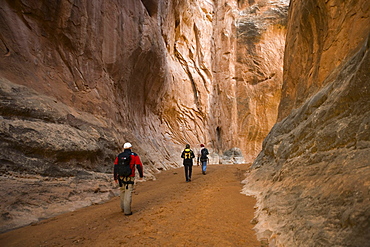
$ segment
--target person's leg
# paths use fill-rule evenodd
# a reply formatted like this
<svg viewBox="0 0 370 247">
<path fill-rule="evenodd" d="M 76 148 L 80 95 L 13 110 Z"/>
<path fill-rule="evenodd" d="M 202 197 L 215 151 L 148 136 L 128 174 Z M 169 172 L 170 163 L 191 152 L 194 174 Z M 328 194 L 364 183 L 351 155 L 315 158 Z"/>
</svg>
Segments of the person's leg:
<svg viewBox="0 0 370 247">
<path fill-rule="evenodd" d="M 189 175 L 188 177 L 189 169 L 188 165 L 184 165 L 185 175 L 186 181 L 189 181 Z"/>
<path fill-rule="evenodd" d="M 189 181 L 191 181 L 192 173 L 192 166 L 194 165 L 189 165 L 189 174 L 188 178 L 189 176 Z"/>
<path fill-rule="evenodd" d="M 125 190 L 125 186 L 121 186 L 123 187 L 120 187 L 120 206 L 123 213 L 124 211 L 124 206 Z"/>
<path fill-rule="evenodd" d="M 204 175 L 206 173 L 207 165 L 207 161 L 202 161 L 202 171 Z"/>
<path fill-rule="evenodd" d="M 124 194 L 124 214 L 127 215 L 131 215 L 132 213 L 131 208 L 132 196 L 133 184 L 125 184 L 123 187 L 125 191 Z"/>
</svg>

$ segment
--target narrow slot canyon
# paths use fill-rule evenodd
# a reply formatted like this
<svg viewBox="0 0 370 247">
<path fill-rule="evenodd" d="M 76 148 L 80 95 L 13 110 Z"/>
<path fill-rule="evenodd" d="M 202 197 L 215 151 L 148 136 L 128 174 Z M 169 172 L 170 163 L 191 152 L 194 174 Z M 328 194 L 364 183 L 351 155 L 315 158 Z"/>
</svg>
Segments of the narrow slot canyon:
<svg viewBox="0 0 370 247">
<path fill-rule="evenodd" d="M 143 241 L 136 236 L 121 238 L 121 246 L 135 243 L 145 246 L 177 246 L 370 246 L 370 76 L 369 63 L 370 1 L 302 0 L 163 0 L 59 1 L 3 0 L 0 5 L 0 173 L 1 195 L 0 242 L 4 246 L 18 246 L 26 243 L 22 242 L 7 245 L 7 237 L 18 231 L 28 237 L 26 229 L 63 221 L 63 215 L 71 219 L 80 212 L 87 217 L 97 210 L 119 214 L 117 197 L 120 191 L 113 182 L 113 162 L 125 142 L 130 142 L 143 163 L 145 180 L 137 185 L 137 194 L 133 194 L 134 207 L 147 203 L 155 209 L 156 214 L 143 206 L 133 218 L 140 221 L 135 227 L 155 231 Z M 166 222 L 166 201 L 175 210 L 179 203 L 191 211 L 193 203 L 180 195 L 189 195 L 194 201 L 223 206 L 211 194 L 221 200 L 223 193 L 218 193 L 232 185 L 234 190 L 224 191 L 224 195 L 240 212 L 220 219 L 235 227 L 234 233 L 221 226 L 235 240 L 220 240 L 215 216 L 220 208 L 211 208 L 206 212 L 195 211 L 198 218 L 203 213 L 214 220 L 206 236 L 189 240 L 184 232 L 175 234 L 176 230 L 166 231 L 154 221 Z M 194 165 L 194 182 L 184 183 L 181 153 L 186 143 L 196 152 L 202 143 L 209 149 L 209 174 L 202 176 Z M 62 234 L 53 239 L 54 246 L 66 246 L 72 244 L 91 245 L 94 239 L 91 228 L 83 226 L 90 236 L 70 236 L 69 240 L 58 240 Z M 178 193 L 177 197 L 162 198 L 163 204 L 151 198 L 155 195 L 166 197 L 166 187 L 171 195 Z M 161 185 L 161 192 L 148 192 L 151 184 Z M 32 246 L 52 245 L 33 239 Z M 220 186 L 217 181 L 223 178 L 222 171 L 228 179 Z M 165 244 L 166 233 L 173 239 Z M 122 217 L 121 226 L 130 220 Z M 113 232 L 118 234 L 120 227 L 113 227 Z M 206 226 L 200 223 L 193 229 Z M 177 221 L 174 217 L 166 223 Z M 95 246 L 105 246 L 102 241 Z M 145 213 L 153 218 L 145 219 Z M 104 219 L 103 213 L 97 218 Z"/>
</svg>

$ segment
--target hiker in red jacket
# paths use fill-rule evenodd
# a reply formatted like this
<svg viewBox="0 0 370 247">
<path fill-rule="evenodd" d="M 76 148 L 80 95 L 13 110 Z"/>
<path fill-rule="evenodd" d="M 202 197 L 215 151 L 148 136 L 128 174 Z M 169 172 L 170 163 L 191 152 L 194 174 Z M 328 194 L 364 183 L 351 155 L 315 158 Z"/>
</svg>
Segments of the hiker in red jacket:
<svg viewBox="0 0 370 247">
<path fill-rule="evenodd" d="M 135 176 L 135 167 L 139 172 L 140 179 L 143 178 L 143 166 L 139 157 L 137 154 L 131 151 L 131 147 L 132 147 L 131 143 L 125 143 L 123 147 L 124 151 L 117 156 L 114 163 L 114 179 L 116 183 L 119 183 L 120 189 L 120 205 L 122 210 L 125 215 L 132 215 L 131 207 L 132 197 L 132 192 L 134 184 Z"/>
</svg>

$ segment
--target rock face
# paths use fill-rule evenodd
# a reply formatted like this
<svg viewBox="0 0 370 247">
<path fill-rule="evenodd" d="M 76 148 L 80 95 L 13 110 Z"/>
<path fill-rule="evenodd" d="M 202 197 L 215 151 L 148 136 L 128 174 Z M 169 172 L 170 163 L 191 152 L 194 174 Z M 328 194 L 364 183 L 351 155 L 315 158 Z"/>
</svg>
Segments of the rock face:
<svg viewBox="0 0 370 247">
<path fill-rule="evenodd" d="M 234 138 L 235 146 L 241 149 L 247 162 L 253 161 L 261 150 L 261 143 L 277 120 L 277 112 L 281 94 L 283 57 L 284 51 L 286 30 L 287 12 L 289 1 L 277 1 L 273 2 L 261 1 L 255 1 L 257 2 L 241 11 L 237 21 L 237 48 L 235 65 L 236 83 L 235 87 L 236 91 L 236 112 L 237 134 L 238 138 Z"/>
<path fill-rule="evenodd" d="M 370 28 L 369 24 L 370 5 L 369 1 L 344 2 L 332 1 L 302 1 L 292 1 L 290 8 L 284 65 L 284 78 L 281 102 L 279 108 L 279 121 L 273 128 L 263 143 L 263 149 L 253 164 L 252 169 L 245 182 L 245 192 L 254 195 L 258 198 L 258 207 L 255 221 L 259 238 L 268 240 L 271 246 L 368 246 L 370 242 L 370 151 L 370 90 L 369 85 L 370 75 L 369 40 Z"/>
<path fill-rule="evenodd" d="M 170 160 L 166 152 L 157 153 L 158 149 L 157 131 L 144 132 L 156 123 L 153 114 L 153 98 L 161 97 L 160 88 L 156 84 L 164 72 L 157 73 L 163 60 L 159 38 L 155 39 L 154 29 L 142 30 L 153 19 L 137 17 L 149 15 L 140 2 L 130 1 L 117 11 L 117 5 L 89 1 L 76 3 L 52 1 L 46 3 L 29 1 L 9 1 L 1 6 L 2 47 L 1 72 L 2 77 L 1 84 L 3 89 L 1 109 L 4 135 L 2 160 L 10 166 L 24 165 L 39 166 L 74 166 L 97 170 L 111 170 L 112 159 L 125 141 L 131 141 L 136 147 L 136 151 L 143 154 L 144 162 L 149 165 L 148 170 L 162 160 Z M 32 151 L 24 152 L 23 134 L 37 132 L 25 146 L 32 145 Z M 144 151 L 157 154 L 149 159 Z M 145 134 L 149 142 L 139 138 Z M 15 153 L 20 153 L 21 164 Z M 135 10 L 135 16 L 129 13 L 131 9 Z M 18 128 L 9 128 L 14 123 Z M 147 84 L 136 82 L 147 80 Z M 148 80 L 148 74 L 154 77 Z M 150 62 L 136 62 L 141 60 Z"/>
<path fill-rule="evenodd" d="M 256 220 L 259 238 L 268 240 L 271 246 L 367 246 L 370 241 L 368 233 L 370 219 L 369 148 L 370 99 L 369 84 L 369 1 L 309 1 L 297 0 L 291 2 L 288 21 L 286 17 L 288 1 L 200 0 L 173 0 L 51 1 L 3 0 L 0 9 L 0 141 L 1 196 L 5 198 L 1 211 L 1 231 L 22 225 L 41 217 L 47 217 L 61 211 L 90 203 L 95 196 L 103 200 L 114 194 L 109 177 L 113 160 L 124 142 L 130 141 L 143 160 L 147 178 L 160 170 L 180 166 L 179 154 L 185 143 L 190 143 L 194 148 L 202 142 L 210 149 L 211 163 L 234 163 L 251 162 L 259 154 L 246 181 L 245 192 L 256 196 L 258 200 Z M 76 189 L 73 183 L 90 180 L 97 179 L 100 187 L 89 190 L 89 185 Z M 27 219 L 23 218 L 22 208 L 35 212 Z M 9 193 L 6 189 L 9 184 L 20 189 Z M 62 208 L 55 208 L 54 202 L 66 202 Z M 33 187 L 25 198 L 23 188 Z M 287 23 L 289 32 L 285 38 Z"/>
<path fill-rule="evenodd" d="M 288 1 L 275 1 L 269 4 L 265 1 L 209 0 L 169 1 L 156 0 L 72 1 L 53 1 L 3 0 L 0 9 L 0 112 L 1 116 L 0 123 L 0 169 L 4 184 L 9 179 L 27 178 L 40 175 L 66 179 L 82 172 L 111 174 L 112 162 L 124 142 L 130 141 L 144 163 L 146 176 L 150 177 L 161 169 L 167 169 L 181 165 L 180 153 L 186 142 L 197 148 L 200 143 L 205 143 L 211 152 L 210 163 L 236 163 L 251 162 L 261 149 L 261 142 L 276 121 L 282 82 L 282 62 Z M 7 222 L 18 217 L 7 211 L 3 217 Z M 104 188 L 109 186 L 104 178 L 101 183 Z M 43 184 L 41 177 L 36 184 Z"/>
<path fill-rule="evenodd" d="M 133 142 L 144 155 L 148 164 L 160 167 L 181 163 L 177 154 L 186 142 L 195 145 L 206 143 L 213 152 L 213 162 L 251 162 L 261 149 L 261 143 L 276 120 L 280 93 L 285 29 L 284 24 L 287 12 L 284 1 L 272 6 L 263 2 L 252 5 L 225 1 L 139 1 L 111 2 L 89 1 L 76 3 L 51 1 L 35 3 L 31 1 L 5 1 L 1 8 L 1 28 L 3 35 L 0 48 L 3 55 L 0 61 L 1 65 L 2 84 L 12 88 L 7 82 L 22 85 L 32 90 L 34 95 L 30 101 L 47 96 L 58 104 L 41 105 L 38 109 L 49 115 L 61 111 L 59 107 L 70 109 L 57 118 L 71 118 L 76 122 L 84 122 L 85 127 L 99 125 L 109 131 L 95 136 L 96 140 L 104 141 L 109 147 L 94 148 L 96 162 L 93 167 L 106 163 L 126 140 Z M 33 103 L 27 106 L 27 101 L 17 101 L 30 109 L 28 116 L 17 115 L 14 109 L 23 105 L 2 104 L 4 111 L 13 112 L 7 117 L 11 122 L 14 118 L 35 120 L 48 131 L 48 124 L 57 121 L 51 117 L 45 119 L 32 112 Z M 239 161 L 225 154 L 233 148 L 240 150 Z M 72 123 L 62 120 L 58 124 L 64 128 L 79 128 Z M 73 148 L 84 151 L 86 147 L 76 144 Z M 10 155 L 2 159 L 14 162 Z M 44 163 L 43 158 L 39 156 L 39 163 Z M 9 93 L 3 95 L 7 98 L 12 97 Z M 60 162 L 52 158 L 49 162 Z M 89 118 L 84 117 L 84 113 L 89 114 Z M 49 151 L 59 153 L 59 149 Z"/>
<path fill-rule="evenodd" d="M 1 188 L 0 193 L 2 200 L 0 207 L 1 216 L 0 221 L 0 232 L 2 232 L 32 223 L 58 215 L 62 213 L 69 212 L 84 207 L 104 202 L 115 196 L 119 195 L 119 189 L 113 185 L 111 174 L 94 172 L 87 172 L 83 170 L 74 170 L 73 175 L 71 171 L 55 170 L 49 169 L 49 176 L 44 175 L 29 175 L 10 172 L 1 176 L 0 179 Z"/>
</svg>

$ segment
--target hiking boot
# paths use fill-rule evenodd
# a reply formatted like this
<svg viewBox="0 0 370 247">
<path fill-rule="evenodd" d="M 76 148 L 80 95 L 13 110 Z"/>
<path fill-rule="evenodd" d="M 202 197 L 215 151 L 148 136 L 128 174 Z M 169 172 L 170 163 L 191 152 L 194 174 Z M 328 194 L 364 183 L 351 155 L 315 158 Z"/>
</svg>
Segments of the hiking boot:
<svg viewBox="0 0 370 247">
<path fill-rule="evenodd" d="M 132 212 L 128 214 L 124 214 L 125 216 L 129 216 L 133 214 Z"/>
</svg>

